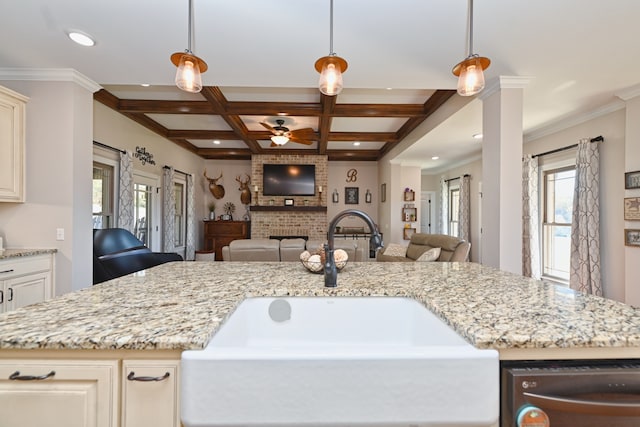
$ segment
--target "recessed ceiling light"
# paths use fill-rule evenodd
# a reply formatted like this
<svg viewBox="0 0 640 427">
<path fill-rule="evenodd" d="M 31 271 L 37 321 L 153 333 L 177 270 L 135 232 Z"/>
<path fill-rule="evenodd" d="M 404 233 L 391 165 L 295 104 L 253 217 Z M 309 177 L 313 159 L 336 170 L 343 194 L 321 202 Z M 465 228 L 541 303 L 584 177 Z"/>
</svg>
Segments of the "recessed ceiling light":
<svg viewBox="0 0 640 427">
<path fill-rule="evenodd" d="M 94 39 L 88 35 L 87 34 L 76 31 L 69 31 L 67 34 L 69 38 L 78 44 L 89 47 L 96 45 Z"/>
<path fill-rule="evenodd" d="M 221 143 L 221 141 L 219 140 L 215 140 L 214 139 L 213 144 L 218 145 L 222 144 Z"/>
<path fill-rule="evenodd" d="M 150 87 L 150 84 L 146 83 L 141 84 L 142 87 Z"/>
<path fill-rule="evenodd" d="M 483 135 L 482 133 L 477 133 L 472 135 L 472 137 L 475 139 L 482 139 Z"/>
<path fill-rule="evenodd" d="M 353 146 L 360 146 L 361 143 L 359 142 L 355 142 L 354 141 Z"/>
<path fill-rule="evenodd" d="M 439 156 L 432 156 L 432 158 L 430 159 L 434 160 L 438 160 L 439 158 Z"/>
</svg>

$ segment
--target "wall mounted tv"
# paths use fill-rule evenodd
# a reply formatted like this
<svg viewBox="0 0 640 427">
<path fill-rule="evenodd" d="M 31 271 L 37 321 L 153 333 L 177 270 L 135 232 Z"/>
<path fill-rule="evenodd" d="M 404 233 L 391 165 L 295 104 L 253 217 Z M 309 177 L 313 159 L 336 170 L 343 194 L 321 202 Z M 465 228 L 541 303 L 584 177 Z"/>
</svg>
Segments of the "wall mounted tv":
<svg viewBox="0 0 640 427">
<path fill-rule="evenodd" d="M 309 164 L 263 164 L 263 194 L 266 196 L 311 196 L 315 195 L 315 165 Z"/>
</svg>

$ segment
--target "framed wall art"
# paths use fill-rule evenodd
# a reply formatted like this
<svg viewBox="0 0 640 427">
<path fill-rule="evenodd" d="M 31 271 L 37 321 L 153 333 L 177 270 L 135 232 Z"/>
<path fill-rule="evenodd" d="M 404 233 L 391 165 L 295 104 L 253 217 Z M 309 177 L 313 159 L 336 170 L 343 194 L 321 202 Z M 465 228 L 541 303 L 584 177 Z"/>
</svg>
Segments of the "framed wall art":
<svg viewBox="0 0 640 427">
<path fill-rule="evenodd" d="M 640 171 L 635 171 L 633 172 L 629 172 L 625 173 L 625 189 L 635 189 L 640 188 Z"/>
<path fill-rule="evenodd" d="M 625 245 L 628 246 L 639 247 L 640 249 L 640 229 L 626 229 L 624 230 L 625 234 Z"/>
<path fill-rule="evenodd" d="M 345 187 L 345 204 L 359 204 L 359 188 L 357 187 Z"/>
<path fill-rule="evenodd" d="M 624 221 L 640 221 L 640 197 L 633 197 L 629 198 L 624 198 Z"/>
</svg>

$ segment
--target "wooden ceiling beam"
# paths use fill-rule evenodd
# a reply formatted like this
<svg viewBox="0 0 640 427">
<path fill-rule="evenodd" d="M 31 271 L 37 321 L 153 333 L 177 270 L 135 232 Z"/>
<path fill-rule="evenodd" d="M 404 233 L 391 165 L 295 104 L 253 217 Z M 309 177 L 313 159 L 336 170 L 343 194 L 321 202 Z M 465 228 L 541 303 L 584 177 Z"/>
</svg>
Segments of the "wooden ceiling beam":
<svg viewBox="0 0 640 427">
<path fill-rule="evenodd" d="M 422 104 L 337 104 L 332 115 L 336 117 L 408 117 L 423 114 L 424 108 Z"/>
<path fill-rule="evenodd" d="M 381 142 L 396 141 L 396 132 L 331 132 L 329 136 L 329 141 L 349 141 L 353 142 L 357 141 L 366 142 L 368 141 L 373 142 Z"/>
<path fill-rule="evenodd" d="M 234 160 L 250 160 L 253 153 L 248 149 L 229 149 L 221 148 L 223 149 L 215 148 L 197 148 L 196 154 L 205 159 L 211 159 Z"/>
<path fill-rule="evenodd" d="M 281 115 L 290 116 L 319 116 L 321 113 L 321 106 L 317 103 L 304 103 L 282 102 L 229 102 L 226 107 L 227 113 L 241 115 L 256 115 L 277 116 Z"/>
<path fill-rule="evenodd" d="M 119 111 L 123 112 L 157 114 L 216 114 L 216 111 L 208 101 L 183 101 L 149 100 L 120 100 L 119 107 Z"/>
<path fill-rule="evenodd" d="M 319 136 L 318 143 L 318 154 L 326 154 L 327 150 L 332 120 L 332 115 L 336 106 L 337 100 L 337 96 L 328 96 L 324 94 L 321 94 L 321 101 L 320 101 L 322 113 L 319 120 L 318 129 Z"/>
<path fill-rule="evenodd" d="M 379 159 L 379 152 L 376 150 L 328 150 L 326 154 L 328 155 L 328 160 L 333 161 L 375 161 Z"/>
<path fill-rule="evenodd" d="M 93 98 L 97 101 L 110 108 L 116 111 L 120 112 L 119 107 L 120 99 L 115 96 L 106 90 L 105 89 L 101 89 L 93 94 Z"/>
</svg>

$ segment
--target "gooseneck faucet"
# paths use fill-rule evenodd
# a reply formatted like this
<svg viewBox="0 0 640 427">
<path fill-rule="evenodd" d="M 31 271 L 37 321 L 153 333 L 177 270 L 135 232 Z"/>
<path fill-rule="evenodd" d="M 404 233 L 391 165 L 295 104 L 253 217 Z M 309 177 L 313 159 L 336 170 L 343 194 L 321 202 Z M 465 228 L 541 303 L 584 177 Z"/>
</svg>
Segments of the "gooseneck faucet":
<svg viewBox="0 0 640 427">
<path fill-rule="evenodd" d="M 369 215 L 362 211 L 354 209 L 347 209 L 337 214 L 331 221 L 329 225 L 327 244 L 325 244 L 325 254 L 324 275 L 325 287 L 337 287 L 337 268 L 335 263 L 334 252 L 335 228 L 339 221 L 348 216 L 357 216 L 365 221 L 369 227 L 371 233 L 370 242 L 371 246 L 376 251 L 383 246 L 382 238 L 376 225 Z"/>
</svg>

